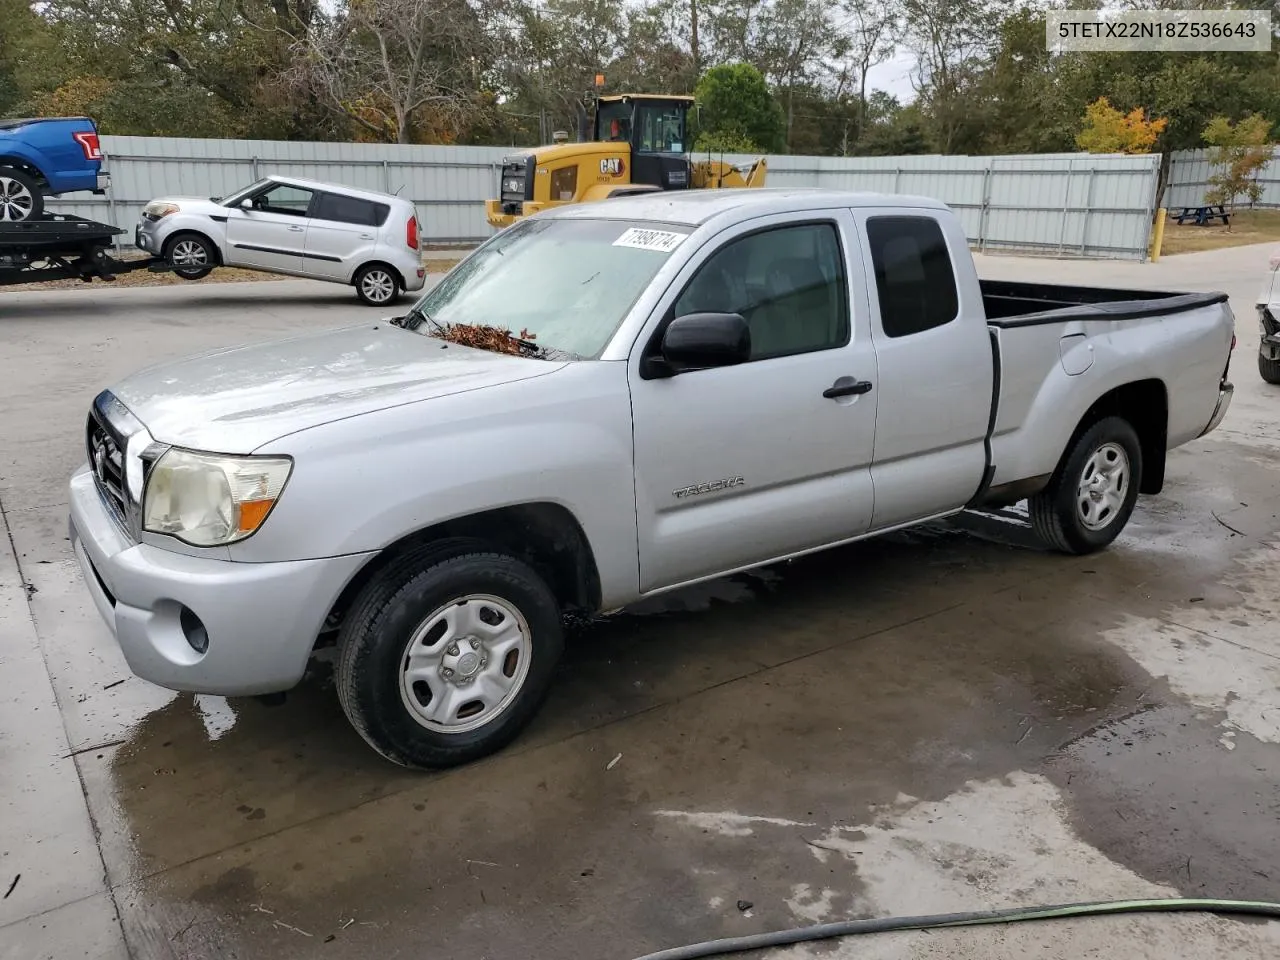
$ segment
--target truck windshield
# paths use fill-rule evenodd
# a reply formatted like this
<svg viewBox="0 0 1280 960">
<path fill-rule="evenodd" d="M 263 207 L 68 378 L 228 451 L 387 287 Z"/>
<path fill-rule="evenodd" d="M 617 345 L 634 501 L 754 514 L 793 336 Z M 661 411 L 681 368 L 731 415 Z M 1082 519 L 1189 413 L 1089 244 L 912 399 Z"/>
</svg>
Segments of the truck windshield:
<svg viewBox="0 0 1280 960">
<path fill-rule="evenodd" d="M 417 330 L 430 336 L 451 325 L 483 326 L 507 331 L 536 345 L 540 350 L 592 358 L 599 355 L 634 302 L 668 257 L 688 235 L 689 227 L 610 220 L 535 219 L 516 223 L 492 238 L 419 300 L 415 310 L 428 320 Z"/>
</svg>

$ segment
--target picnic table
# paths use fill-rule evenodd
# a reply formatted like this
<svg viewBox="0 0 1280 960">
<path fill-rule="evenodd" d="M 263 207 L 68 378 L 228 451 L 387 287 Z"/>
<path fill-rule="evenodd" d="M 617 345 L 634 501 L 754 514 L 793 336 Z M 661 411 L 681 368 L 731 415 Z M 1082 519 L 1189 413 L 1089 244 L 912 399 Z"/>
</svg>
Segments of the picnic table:
<svg viewBox="0 0 1280 960">
<path fill-rule="evenodd" d="M 1220 219 L 1224 224 L 1229 225 L 1230 214 L 1226 212 L 1224 205 L 1204 205 L 1200 206 L 1182 206 L 1174 218 L 1180 226 L 1187 220 L 1193 220 L 1196 226 L 1208 226 L 1212 221 Z"/>
</svg>

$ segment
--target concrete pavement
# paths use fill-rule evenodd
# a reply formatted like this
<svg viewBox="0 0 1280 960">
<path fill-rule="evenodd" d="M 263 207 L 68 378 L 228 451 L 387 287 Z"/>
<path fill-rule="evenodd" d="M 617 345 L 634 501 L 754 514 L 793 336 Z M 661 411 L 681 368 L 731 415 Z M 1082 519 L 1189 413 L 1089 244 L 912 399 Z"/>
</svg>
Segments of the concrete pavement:
<svg viewBox="0 0 1280 960">
<path fill-rule="evenodd" d="M 459 770 L 422 776 L 385 765 L 347 728 L 322 659 L 283 706 L 170 693 L 133 679 L 87 597 L 65 540 L 65 479 L 81 459 L 84 412 L 97 389 L 142 365 L 203 350 L 376 316 L 342 288 L 303 281 L 0 295 L 0 497 L 6 534 L 0 547 L 0 867 L 0 939 L 0 958 L 558 957 L 626 958 L 683 942 L 831 919 L 1130 896 L 1194 895 L 1280 900 L 1280 644 L 1271 618 L 1280 598 L 1279 392 L 1257 378 L 1252 305 L 1269 248 L 1240 248 L 1138 265 L 980 257 L 983 276 L 1229 291 L 1238 320 L 1237 399 L 1222 429 L 1173 455 L 1164 494 L 1143 500 L 1128 531 L 1106 554 L 1068 559 L 1037 550 L 1017 510 L 899 534 L 670 595 L 576 629 L 551 700 L 533 728 L 505 753 Z M 1280 924 L 1248 924 L 1205 916 L 1162 916 L 883 937 L 777 954 L 789 957 L 1269 958 L 1280 952 Z"/>
</svg>

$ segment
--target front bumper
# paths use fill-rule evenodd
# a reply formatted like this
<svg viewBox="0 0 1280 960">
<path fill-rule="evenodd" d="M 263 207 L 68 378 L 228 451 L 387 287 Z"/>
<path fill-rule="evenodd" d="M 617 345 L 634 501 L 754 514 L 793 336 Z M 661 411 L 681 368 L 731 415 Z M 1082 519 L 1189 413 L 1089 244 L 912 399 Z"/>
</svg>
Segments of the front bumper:
<svg viewBox="0 0 1280 960">
<path fill-rule="evenodd" d="M 92 474 L 86 465 L 70 481 L 70 539 L 93 602 L 113 633 L 131 670 L 141 678 L 170 689 L 228 696 L 270 693 L 289 689 L 301 679 L 318 634 L 337 596 L 371 554 L 277 563 L 245 563 L 176 553 L 132 540 L 105 507 Z M 207 649 L 200 654 L 188 640 L 195 622 L 207 633 Z"/>
<path fill-rule="evenodd" d="M 1232 401 L 1234 392 L 1233 384 L 1224 380 L 1220 386 L 1219 396 L 1212 416 L 1200 436 L 1204 436 L 1218 427 L 1225 417 Z"/>
</svg>

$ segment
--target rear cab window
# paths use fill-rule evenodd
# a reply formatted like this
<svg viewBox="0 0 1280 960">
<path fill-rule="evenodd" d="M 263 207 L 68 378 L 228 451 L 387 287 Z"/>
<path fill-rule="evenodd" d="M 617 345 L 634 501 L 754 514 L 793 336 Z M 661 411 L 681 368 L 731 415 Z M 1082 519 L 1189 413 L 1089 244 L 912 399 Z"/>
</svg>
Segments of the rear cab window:
<svg viewBox="0 0 1280 960">
<path fill-rule="evenodd" d="M 959 311 L 958 291 L 949 251 L 941 227 L 936 219 L 926 216 L 869 216 L 866 226 L 880 309 L 882 331 L 889 338 L 909 336 L 946 325 L 957 318 Z"/>
</svg>

